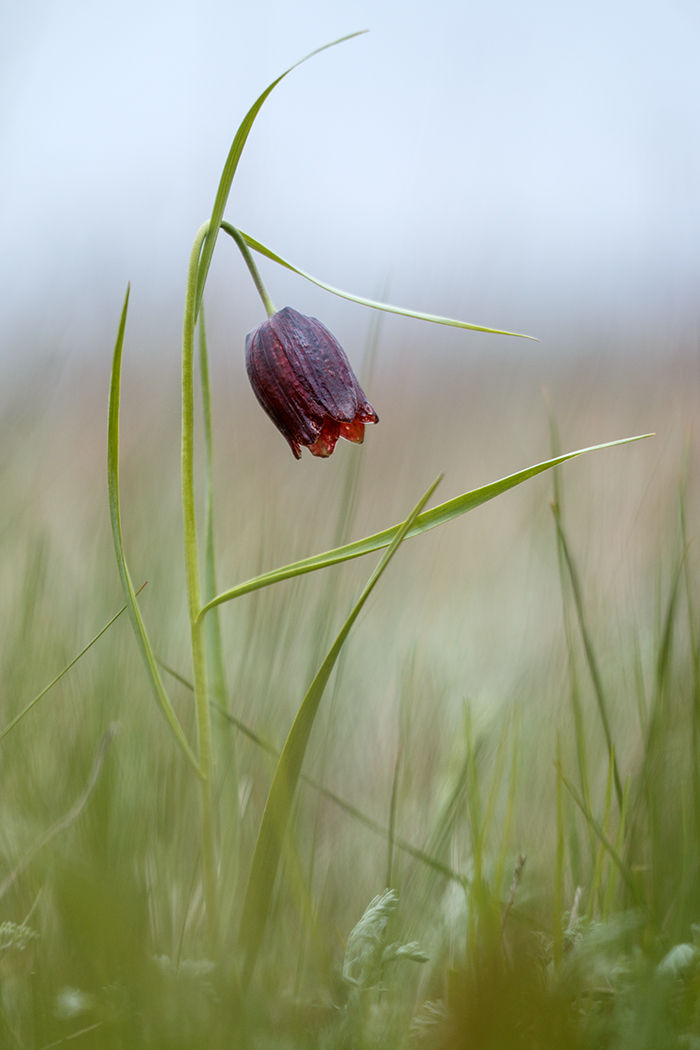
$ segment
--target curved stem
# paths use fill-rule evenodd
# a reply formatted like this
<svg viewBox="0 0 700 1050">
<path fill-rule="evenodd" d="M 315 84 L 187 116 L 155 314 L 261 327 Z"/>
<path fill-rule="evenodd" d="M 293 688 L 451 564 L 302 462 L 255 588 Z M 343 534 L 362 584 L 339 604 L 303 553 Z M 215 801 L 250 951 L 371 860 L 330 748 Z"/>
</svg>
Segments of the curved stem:
<svg viewBox="0 0 700 1050">
<path fill-rule="evenodd" d="M 267 317 L 271 317 L 276 311 L 271 301 L 263 282 L 254 260 L 242 234 L 234 227 L 227 222 L 224 229 L 234 240 L 239 248 L 247 265 L 267 313 Z"/>
<path fill-rule="evenodd" d="M 217 953 L 218 921 L 214 805 L 212 787 L 212 748 L 210 711 L 208 702 L 203 627 L 199 614 L 201 610 L 201 592 L 197 538 L 194 481 L 194 360 L 195 310 L 198 268 L 202 248 L 209 226 L 207 221 L 198 231 L 190 254 L 183 326 L 182 365 L 182 436 L 181 465 L 184 543 L 195 691 L 199 760 L 202 777 L 201 786 L 203 883 L 211 953 Z"/>
</svg>

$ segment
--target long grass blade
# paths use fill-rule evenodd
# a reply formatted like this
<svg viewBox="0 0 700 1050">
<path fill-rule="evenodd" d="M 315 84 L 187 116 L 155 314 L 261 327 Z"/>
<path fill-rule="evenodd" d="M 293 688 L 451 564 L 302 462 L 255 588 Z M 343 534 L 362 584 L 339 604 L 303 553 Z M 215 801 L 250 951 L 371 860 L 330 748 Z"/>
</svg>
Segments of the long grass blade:
<svg viewBox="0 0 700 1050">
<path fill-rule="evenodd" d="M 200 773 L 199 766 L 165 691 L 139 609 L 124 553 L 121 522 L 119 478 L 119 420 L 121 381 L 121 364 L 129 298 L 129 288 L 127 288 L 114 351 L 110 387 L 108 441 L 108 481 L 110 516 L 117 564 L 131 622 L 142 657 L 158 704 L 178 744 L 195 770 Z"/>
<path fill-rule="evenodd" d="M 481 821 L 480 839 L 481 843 L 480 847 L 482 851 L 494 817 L 496 806 L 501 790 L 505 767 L 506 751 L 510 726 L 509 721 L 504 721 L 499 739 L 491 782 Z M 497 893 L 500 891 L 495 887 Z"/>
<path fill-rule="evenodd" d="M 665 819 L 655 802 L 658 795 L 664 759 L 668 754 L 669 735 L 671 730 L 669 715 L 669 689 L 672 657 L 680 597 L 683 568 L 687 552 L 681 548 L 677 552 L 663 623 L 663 627 L 656 657 L 654 692 L 651 700 L 640 781 L 641 790 L 647 801 L 647 816 L 659 830 L 659 822 L 663 823 Z"/>
<path fill-rule="evenodd" d="M 672 584 L 665 616 L 661 642 L 656 662 L 655 691 L 654 705 L 655 709 L 660 708 L 669 681 L 675 628 L 683 569 L 687 551 L 681 549 L 674 571 Z"/>
<path fill-rule="evenodd" d="M 106 632 L 127 609 L 125 604 L 92 639 L 63 669 L 22 711 L 0 732 L 0 741 L 24 718 L 39 700 L 43 698 L 58 682 Z"/>
<path fill-rule="evenodd" d="M 603 880 L 604 848 L 601 843 L 598 850 L 592 878 L 586 915 L 589 922 L 593 919 L 596 900 Z M 611 811 L 614 767 L 614 751 L 610 755 L 606 788 L 604 814 L 602 829 L 607 838 L 609 828 Z"/>
<path fill-rule="evenodd" d="M 399 746 L 395 764 L 390 803 L 387 850 L 387 870 L 385 884 L 387 888 L 392 888 L 394 884 L 394 855 L 396 820 L 397 815 L 398 795 L 403 748 L 403 741 Z"/>
<path fill-rule="evenodd" d="M 252 105 L 240 125 L 233 140 L 221 177 L 214 203 L 208 232 L 203 247 L 199 265 L 194 316 L 197 317 L 216 241 L 228 198 L 241 155 L 254 122 L 261 108 L 275 87 L 292 71 L 313 57 L 330 48 L 367 32 L 367 30 L 361 30 L 338 39 L 320 47 L 296 62 L 270 84 Z"/>
<path fill-rule="evenodd" d="M 552 901 L 552 942 L 553 960 L 555 971 L 560 968 L 563 951 L 563 924 L 564 878 L 565 845 L 564 838 L 564 817 L 561 769 L 561 739 L 557 733 L 556 748 L 557 759 L 556 764 L 557 769 L 556 786 L 556 840 L 554 886 L 554 891 Z"/>
<path fill-rule="evenodd" d="M 440 316 L 415 311 L 362 297 L 339 289 L 316 278 L 285 260 L 253 238 L 234 227 L 229 222 L 221 221 L 221 228 L 233 238 L 238 234 L 242 236 L 246 244 L 255 251 L 328 292 L 352 302 L 378 310 L 429 322 L 473 331 L 517 337 L 538 341 L 534 336 L 487 327 Z"/>
<path fill-rule="evenodd" d="M 294 720 L 277 766 L 266 804 L 256 843 L 243 906 L 239 944 L 243 959 L 242 984 L 245 989 L 250 980 L 264 932 L 271 903 L 274 885 L 293 801 L 309 739 L 321 699 L 338 657 L 354 623 L 375 586 L 441 479 L 439 477 L 422 498 L 398 531 L 374 571 L 312 682 Z"/>
<path fill-rule="evenodd" d="M 697 757 L 700 750 L 700 640 L 698 636 L 696 613 L 693 595 L 694 589 L 694 580 L 691 570 L 686 508 L 687 480 L 690 457 L 690 433 L 687 434 L 679 497 L 679 519 L 681 544 L 685 555 L 683 559 L 687 620 L 689 633 L 693 675 L 691 731 L 693 746 L 693 794 L 694 816 L 697 831 L 700 832 L 700 764 Z"/>
<path fill-rule="evenodd" d="M 505 815 L 502 829 L 501 842 L 494 879 L 494 891 L 497 895 L 501 894 L 506 863 L 510 846 L 510 834 L 513 821 L 516 801 L 519 749 L 519 743 L 520 721 L 519 710 L 516 706 L 513 713 L 512 722 L 513 726 L 509 781 Z"/>
<path fill-rule="evenodd" d="M 611 843 L 575 788 L 564 774 L 560 765 L 557 765 L 559 777 L 579 808 L 596 835 L 615 863 L 629 889 L 636 904 L 643 904 L 631 870 L 621 857 L 619 853 Z"/>
<path fill-rule="evenodd" d="M 418 516 L 408 533 L 406 538 L 412 538 L 455 519 L 554 466 L 587 453 L 621 445 L 653 436 L 646 434 L 585 448 L 550 459 L 478 489 L 473 490 L 446 502 Z M 261 588 L 310 572 L 362 556 L 390 545 L 402 526 L 396 525 L 388 529 L 342 547 L 298 561 L 255 577 L 219 594 L 202 608 L 200 617 L 216 606 Z"/>
<path fill-rule="evenodd" d="M 621 810 L 623 795 L 622 784 L 614 752 L 614 747 L 603 684 L 584 609 L 582 589 L 576 566 L 574 562 L 560 516 L 554 511 L 555 521 L 559 545 L 568 573 L 581 635 L 601 721 L 605 736 L 609 755 L 613 763 L 614 784 L 618 806 Z"/>
<path fill-rule="evenodd" d="M 616 852 L 621 855 L 624 847 L 627 817 L 627 810 L 629 803 L 631 779 L 628 775 L 624 784 L 623 804 L 620 815 L 615 845 Z M 611 864 L 609 869 L 607 886 L 604 901 L 602 916 L 603 923 L 607 921 L 610 915 L 617 884 L 617 868 Z"/>
<path fill-rule="evenodd" d="M 570 586 L 565 555 L 561 538 L 565 533 L 563 522 L 563 489 L 561 468 L 558 466 L 553 469 L 553 485 L 554 495 L 551 507 L 555 522 L 557 539 L 557 556 L 562 603 L 563 620 L 570 679 L 570 698 L 574 724 L 574 731 L 580 786 L 584 800 L 591 809 L 590 788 L 583 711 L 581 700 L 576 653 L 570 603 Z M 545 398 L 547 404 L 549 417 L 551 450 L 553 456 L 558 456 L 561 452 L 558 424 L 550 398 L 546 393 Z M 596 847 L 593 832 L 588 827 L 591 863 L 595 864 Z M 577 841 L 575 823 L 571 824 L 572 843 Z M 575 846 L 574 857 L 578 852 Z"/>
</svg>

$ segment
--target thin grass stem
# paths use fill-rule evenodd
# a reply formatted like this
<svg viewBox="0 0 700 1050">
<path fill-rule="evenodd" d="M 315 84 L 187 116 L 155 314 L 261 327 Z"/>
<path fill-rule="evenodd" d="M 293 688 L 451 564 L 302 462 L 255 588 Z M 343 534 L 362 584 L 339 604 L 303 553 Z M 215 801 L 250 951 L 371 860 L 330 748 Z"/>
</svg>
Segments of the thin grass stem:
<svg viewBox="0 0 700 1050">
<path fill-rule="evenodd" d="M 403 750 L 403 742 L 401 742 L 398 749 L 393 776 L 389 816 L 387 843 L 387 868 L 385 884 L 387 888 L 393 888 L 394 868 L 394 855 L 396 820 L 397 810 L 399 781 Z"/>
<path fill-rule="evenodd" d="M 602 884 L 605 855 L 604 847 L 601 842 L 598 849 L 589 895 L 587 910 L 587 918 L 589 922 L 593 919 L 596 897 Z M 613 771 L 614 767 L 614 755 L 610 755 L 608 775 L 606 787 L 604 815 L 602 827 L 603 833 L 607 838 L 609 828 L 612 796 Z"/>
<path fill-rule="evenodd" d="M 565 637 L 570 679 L 570 698 L 574 724 L 574 732 L 580 785 L 583 797 L 588 807 L 591 806 L 585 730 L 581 700 L 573 629 L 570 606 L 570 588 L 564 551 L 560 536 L 564 533 L 563 522 L 563 487 L 561 466 L 556 466 L 553 470 L 553 482 L 554 496 L 551 505 L 557 527 L 557 553 Z M 548 392 L 544 392 L 549 418 L 551 451 L 553 456 L 559 456 L 561 452 L 559 429 L 553 406 Z M 589 846 L 592 865 L 595 858 L 595 839 L 589 827 Z"/>
<path fill-rule="evenodd" d="M 518 751 L 520 722 L 519 717 L 519 709 L 515 707 L 512 718 L 513 732 L 509 780 L 506 807 L 501 838 L 501 842 L 494 879 L 494 889 L 496 894 L 500 896 L 509 849 L 510 835 L 514 814 L 517 793 Z"/>
<path fill-rule="evenodd" d="M 181 464 L 184 546 L 196 708 L 199 767 L 202 773 L 200 786 L 201 802 L 203 876 L 209 943 L 212 954 L 217 955 L 219 932 L 216 866 L 215 822 L 212 777 L 212 741 L 210 709 L 207 688 L 207 673 L 203 631 L 204 625 L 199 616 L 202 607 L 197 535 L 194 481 L 194 348 L 198 266 L 208 224 L 204 223 L 197 234 L 190 255 L 183 326 L 182 361 L 182 435 Z"/>
<path fill-rule="evenodd" d="M 0 741 L 29 713 L 36 703 L 42 699 L 60 680 L 88 651 L 128 608 L 125 604 L 92 639 L 35 698 L 31 701 L 25 707 L 0 733 Z M 140 593 L 147 584 L 143 584 L 136 594 Z"/>
<path fill-rule="evenodd" d="M 624 786 L 623 805 L 621 810 L 615 844 L 615 850 L 620 856 L 623 852 L 627 827 L 627 813 L 630 795 L 631 778 L 627 775 Z M 611 864 L 609 869 L 607 886 L 604 900 L 602 916 L 603 923 L 607 921 L 611 912 L 618 879 L 618 871 L 615 865 Z"/>
<path fill-rule="evenodd" d="M 643 904 L 632 872 L 615 848 L 610 842 L 573 785 L 564 774 L 559 764 L 558 766 L 559 777 L 599 839 L 614 861 L 630 891 L 635 903 L 639 905 Z"/>
<path fill-rule="evenodd" d="M 554 969 L 558 970 L 561 964 L 563 953 L 563 921 L 565 848 L 563 794 L 561 775 L 556 776 L 556 841 L 554 883 L 554 890 L 552 900 L 552 948 Z M 561 739 L 557 733 L 556 746 L 556 767 L 560 770 L 561 762 Z"/>
<path fill-rule="evenodd" d="M 614 755 L 614 748 L 603 685 L 583 606 L 582 590 L 578 574 L 560 518 L 553 509 L 558 538 L 570 580 L 580 630 L 600 717 L 606 740 L 609 755 L 612 755 L 614 783 L 619 810 L 622 806 L 623 790 L 616 759 Z"/>
</svg>

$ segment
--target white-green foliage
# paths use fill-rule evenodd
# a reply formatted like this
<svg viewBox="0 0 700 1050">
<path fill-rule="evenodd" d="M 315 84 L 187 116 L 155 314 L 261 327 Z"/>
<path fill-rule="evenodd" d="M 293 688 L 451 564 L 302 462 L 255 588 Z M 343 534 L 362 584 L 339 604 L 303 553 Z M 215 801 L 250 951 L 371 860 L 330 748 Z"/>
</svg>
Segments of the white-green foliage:
<svg viewBox="0 0 700 1050">
<path fill-rule="evenodd" d="M 59 990 L 56 996 L 55 1015 L 60 1020 L 71 1020 L 92 1009 L 94 1005 L 93 997 L 80 989 L 68 985 Z"/>
<path fill-rule="evenodd" d="M 40 935 L 39 932 L 23 923 L 19 924 L 9 921 L 0 922 L 0 952 L 5 952 L 12 948 L 23 951 L 31 941 L 38 939 Z"/>
<path fill-rule="evenodd" d="M 362 917 L 349 934 L 343 967 L 343 979 L 356 989 L 365 991 L 376 986 L 381 982 L 385 966 L 389 963 L 402 960 L 424 963 L 429 959 L 417 942 L 386 944 L 388 924 L 398 905 L 398 898 L 394 890 L 388 889 L 373 899 L 367 907 Z"/>
</svg>

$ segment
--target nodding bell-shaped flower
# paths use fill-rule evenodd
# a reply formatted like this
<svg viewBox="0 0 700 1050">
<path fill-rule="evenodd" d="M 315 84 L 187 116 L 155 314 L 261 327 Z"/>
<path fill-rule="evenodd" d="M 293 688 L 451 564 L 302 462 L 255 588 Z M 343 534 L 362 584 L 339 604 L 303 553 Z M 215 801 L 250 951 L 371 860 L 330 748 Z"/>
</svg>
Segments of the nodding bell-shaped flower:
<svg viewBox="0 0 700 1050">
<path fill-rule="evenodd" d="M 341 346 L 329 330 L 316 319 L 301 314 L 292 308 L 286 307 L 270 316 L 246 337 L 246 367 L 254 393 L 265 411 L 288 442 L 295 457 L 301 458 L 301 446 L 306 446 L 315 457 L 329 457 L 333 452 L 339 436 L 356 443 L 363 442 L 365 423 L 378 423 L 378 416 L 367 400 Z"/>
</svg>

